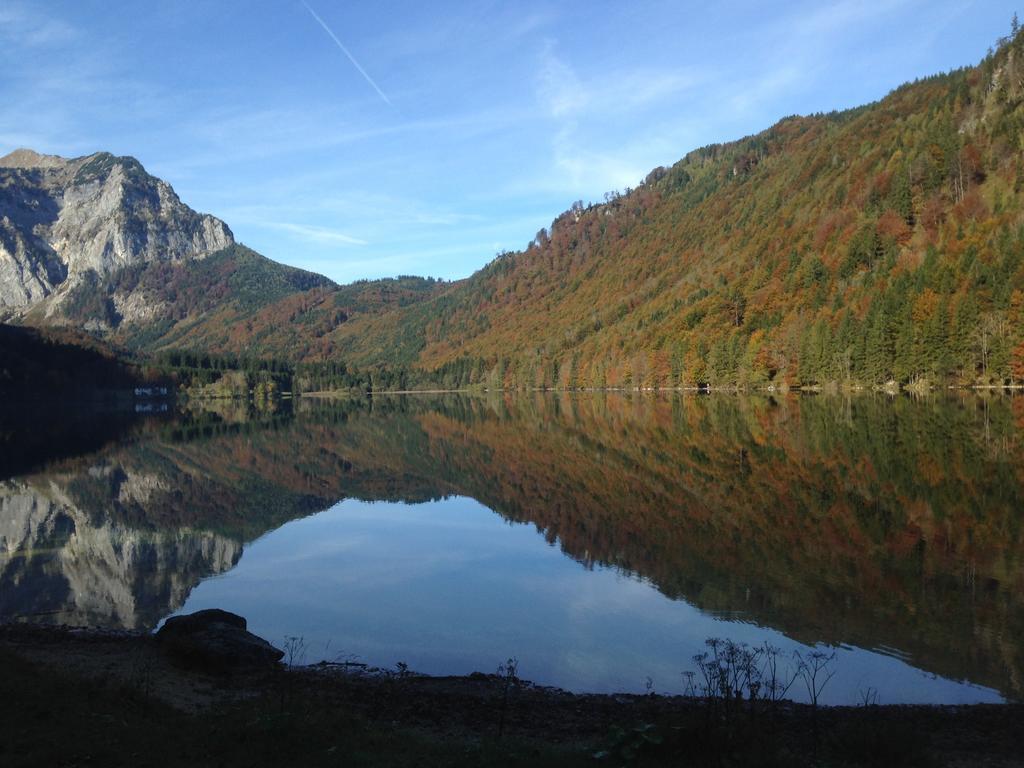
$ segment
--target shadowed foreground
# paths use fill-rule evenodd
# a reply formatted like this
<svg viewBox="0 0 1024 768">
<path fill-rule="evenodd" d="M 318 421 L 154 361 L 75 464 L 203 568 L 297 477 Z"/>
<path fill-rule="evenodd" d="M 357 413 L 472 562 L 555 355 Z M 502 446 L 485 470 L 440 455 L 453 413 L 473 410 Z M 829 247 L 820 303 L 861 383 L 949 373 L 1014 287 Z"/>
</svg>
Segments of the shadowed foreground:
<svg viewBox="0 0 1024 768">
<path fill-rule="evenodd" d="M 7 625 L 0 628 L 0 762 L 7 766 L 50 765 L 626 765 L 1024 765 L 1015 729 L 1024 714 L 1020 706 L 824 708 L 815 713 L 810 707 L 786 703 L 752 712 L 742 706 L 730 715 L 699 700 L 677 697 L 573 694 L 491 674 L 454 678 L 422 677 L 402 668 L 393 672 L 324 666 L 217 675 L 183 669 L 166 660 L 148 635 Z"/>
</svg>

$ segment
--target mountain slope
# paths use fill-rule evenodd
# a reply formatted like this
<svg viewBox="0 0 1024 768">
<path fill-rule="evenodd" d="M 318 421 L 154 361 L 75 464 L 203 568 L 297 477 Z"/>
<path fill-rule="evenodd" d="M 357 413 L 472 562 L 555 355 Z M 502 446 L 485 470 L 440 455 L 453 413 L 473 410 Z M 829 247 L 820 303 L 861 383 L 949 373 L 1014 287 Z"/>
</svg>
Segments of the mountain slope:
<svg viewBox="0 0 1024 768">
<path fill-rule="evenodd" d="M 355 318 L 384 316 L 397 317 L 396 310 L 426 301 L 445 289 L 446 284 L 439 281 L 409 276 L 358 282 L 338 287 L 325 278 L 276 264 L 243 247 L 236 247 L 234 251 L 247 254 L 248 259 L 235 268 L 227 285 L 198 278 L 195 265 L 186 270 L 175 270 L 191 288 L 188 294 L 205 303 L 200 310 L 175 322 L 167 319 L 161 324 L 139 326 L 138 333 L 123 328 L 125 343 L 137 349 L 188 348 L 212 352 L 268 356 L 296 360 L 327 360 L 338 356 L 330 333 Z M 176 307 L 180 313 L 183 293 L 175 290 L 166 300 L 168 311 Z M 242 281 L 249 286 L 239 296 L 235 295 Z M 236 299 L 230 301 L 218 298 L 218 294 Z M 384 355 L 393 362 L 393 352 Z M 215 256 L 204 263 L 217 261 Z"/>
<path fill-rule="evenodd" d="M 696 150 L 672 167 L 653 170 L 640 187 L 593 206 L 574 205 L 520 253 L 506 254 L 433 300 L 386 315 L 358 319 L 334 330 L 331 339 L 341 355 L 360 364 L 395 363 L 461 371 L 452 382 L 537 386 L 645 386 L 709 384 L 820 384 L 840 380 L 868 383 L 951 380 L 1003 382 L 1024 377 L 1024 195 L 1024 61 L 1024 36 L 1019 34 L 978 66 L 903 86 L 878 103 L 836 114 L 788 118 L 755 137 Z"/>
</svg>

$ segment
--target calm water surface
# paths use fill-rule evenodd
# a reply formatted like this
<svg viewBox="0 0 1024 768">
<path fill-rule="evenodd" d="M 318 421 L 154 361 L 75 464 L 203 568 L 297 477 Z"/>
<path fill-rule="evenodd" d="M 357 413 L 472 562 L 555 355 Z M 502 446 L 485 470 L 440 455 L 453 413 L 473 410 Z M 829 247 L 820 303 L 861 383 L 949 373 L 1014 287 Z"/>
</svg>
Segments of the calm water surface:
<svg viewBox="0 0 1024 768">
<path fill-rule="evenodd" d="M 244 614 L 252 630 L 279 645 L 300 636 L 304 661 L 352 660 L 437 674 L 491 671 L 512 655 L 527 679 L 579 690 L 682 692 L 685 672 L 709 636 L 776 645 L 787 656 L 813 647 L 837 649 L 836 677 L 825 691 L 829 703 L 856 703 L 870 687 L 882 702 L 978 702 L 1021 697 L 1024 656 L 1024 457 L 1024 399 L 778 398 L 582 395 L 477 398 L 391 397 L 332 404 L 302 402 L 293 413 L 256 414 L 239 405 L 145 422 L 80 455 L 18 470 L 0 484 L 0 618 L 153 629 L 166 615 L 217 606 Z"/>
</svg>

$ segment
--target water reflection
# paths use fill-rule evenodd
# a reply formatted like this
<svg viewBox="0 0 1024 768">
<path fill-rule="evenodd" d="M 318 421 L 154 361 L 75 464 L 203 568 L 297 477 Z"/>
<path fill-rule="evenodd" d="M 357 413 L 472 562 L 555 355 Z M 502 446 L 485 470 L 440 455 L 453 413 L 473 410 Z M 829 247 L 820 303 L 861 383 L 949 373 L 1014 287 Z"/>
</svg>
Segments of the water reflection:
<svg viewBox="0 0 1024 768">
<path fill-rule="evenodd" d="M 640 688 L 647 674 L 662 691 L 680 688 L 679 672 L 708 634 L 755 640 L 772 635 L 780 645 L 844 643 L 845 682 L 835 687 L 836 700 L 852 704 L 860 687 L 888 685 L 888 700 L 979 700 L 989 694 L 943 680 L 967 680 L 1019 698 L 1021 688 L 1023 471 L 1020 399 L 962 399 L 661 397 L 587 394 L 579 396 L 390 398 L 334 404 L 302 403 L 296 412 L 251 420 L 248 413 L 199 413 L 149 427 L 112 447 L 0 485 L 0 615 L 50 615 L 63 622 L 147 626 L 183 606 L 193 585 L 212 575 L 187 601 L 187 610 L 209 604 L 237 608 L 272 639 L 303 634 L 313 657 L 352 653 L 372 662 L 441 672 L 489 669 L 507 654 L 518 654 L 534 679 L 586 689 Z M 340 504 L 341 499 L 414 503 L 420 506 Z M 242 545 L 274 530 L 240 557 Z"/>
<path fill-rule="evenodd" d="M 459 496 L 419 505 L 346 501 L 322 514 L 289 524 L 255 543 L 235 571 L 199 585 L 189 600 L 186 611 L 226 605 L 254 619 L 250 624 L 255 633 L 274 638 L 302 637 L 305 662 L 355 660 L 391 667 L 401 660 L 412 668 L 438 674 L 493 671 L 501 659 L 517 656 L 524 676 L 576 690 L 644 692 L 648 677 L 658 692 L 681 692 L 686 684 L 680 673 L 707 637 L 724 635 L 755 645 L 768 639 L 788 657 L 801 645 L 779 632 L 744 622 L 724 622 L 683 602 L 667 599 L 645 581 L 601 564 L 585 570 L 539 538 L 529 525 L 508 526 L 479 503 Z M 886 703 L 998 701 L 994 692 L 928 675 L 896 659 L 847 647 L 839 651 L 836 676 L 824 698 L 830 703 L 854 704 L 861 691 L 873 686 Z"/>
</svg>

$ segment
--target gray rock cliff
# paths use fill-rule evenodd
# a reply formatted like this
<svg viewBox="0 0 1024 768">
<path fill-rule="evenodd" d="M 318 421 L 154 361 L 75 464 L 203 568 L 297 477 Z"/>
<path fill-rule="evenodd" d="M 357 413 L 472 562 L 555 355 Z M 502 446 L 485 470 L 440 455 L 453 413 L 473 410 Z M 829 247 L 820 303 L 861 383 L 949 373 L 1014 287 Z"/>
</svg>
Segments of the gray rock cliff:
<svg viewBox="0 0 1024 768">
<path fill-rule="evenodd" d="M 91 276 L 101 278 L 127 266 L 150 262 L 199 259 L 234 244 L 234 237 L 225 223 L 210 215 L 199 214 L 181 202 L 169 184 L 148 174 L 136 159 L 102 153 L 71 159 L 20 149 L 0 158 L 0 318 L 19 315 L 36 306 L 44 305 L 47 316 L 56 310 L 71 288 Z"/>
</svg>

